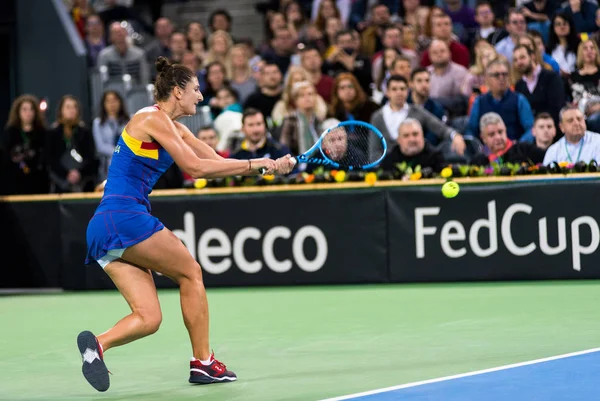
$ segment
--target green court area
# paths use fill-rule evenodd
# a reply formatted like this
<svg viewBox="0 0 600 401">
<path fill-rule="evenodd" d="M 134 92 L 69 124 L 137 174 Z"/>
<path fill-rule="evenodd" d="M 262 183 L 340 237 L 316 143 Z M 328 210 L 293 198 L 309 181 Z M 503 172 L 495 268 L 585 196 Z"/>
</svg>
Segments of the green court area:
<svg viewBox="0 0 600 401">
<path fill-rule="evenodd" d="M 316 400 L 588 349 L 600 346 L 600 283 L 593 281 L 564 282 L 485 283 L 222 289 L 209 289 L 212 345 L 218 358 L 239 375 L 239 382 L 196 387 L 188 384 L 190 348 L 180 311 L 178 292 L 169 290 L 159 292 L 164 317 L 162 326 L 155 335 L 109 351 L 105 355 L 108 368 L 112 371 L 111 388 L 105 393 L 97 393 L 82 377 L 80 356 L 76 346 L 76 335 L 86 328 L 98 335 L 129 312 L 126 303 L 116 291 L 0 297 L 0 400 L 193 400 L 216 401 Z"/>
</svg>

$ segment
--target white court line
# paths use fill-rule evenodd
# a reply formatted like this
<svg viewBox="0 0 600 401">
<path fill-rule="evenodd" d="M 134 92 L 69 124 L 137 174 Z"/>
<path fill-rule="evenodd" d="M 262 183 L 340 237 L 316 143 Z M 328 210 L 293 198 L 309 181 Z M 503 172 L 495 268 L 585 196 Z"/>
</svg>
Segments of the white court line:
<svg viewBox="0 0 600 401">
<path fill-rule="evenodd" d="M 430 384 L 457 379 L 478 375 L 505 370 L 557 360 L 572 357 L 588 354 L 600 351 L 600 347 L 586 350 L 570 353 L 544 358 L 528 361 L 507 365 L 455 375 L 437 378 L 384 388 L 358 393 L 337 397 L 320 400 L 321 401 L 337 401 L 348 400 L 359 397 L 377 394 L 387 392 Z"/>
</svg>

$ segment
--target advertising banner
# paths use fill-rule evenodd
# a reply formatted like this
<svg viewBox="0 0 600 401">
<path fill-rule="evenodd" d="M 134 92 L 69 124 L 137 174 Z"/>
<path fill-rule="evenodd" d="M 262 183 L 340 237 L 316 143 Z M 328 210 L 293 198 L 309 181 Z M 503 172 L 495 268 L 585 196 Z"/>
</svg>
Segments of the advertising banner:
<svg viewBox="0 0 600 401">
<path fill-rule="evenodd" d="M 566 180 L 549 183 L 509 185 L 463 185 L 458 197 L 450 199 L 443 198 L 438 187 L 414 188 L 392 188 L 388 189 L 390 279 L 395 282 L 430 281 L 559 279 L 600 277 L 600 260 L 598 250 L 600 240 L 598 195 L 600 188 L 597 182 L 587 181 L 573 183 Z"/>
</svg>

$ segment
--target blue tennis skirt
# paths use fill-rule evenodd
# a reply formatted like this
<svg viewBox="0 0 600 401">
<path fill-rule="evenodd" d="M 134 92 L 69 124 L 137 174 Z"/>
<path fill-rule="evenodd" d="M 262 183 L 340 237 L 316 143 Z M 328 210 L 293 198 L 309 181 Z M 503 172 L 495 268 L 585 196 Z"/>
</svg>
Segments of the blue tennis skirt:
<svg viewBox="0 0 600 401">
<path fill-rule="evenodd" d="M 85 263 L 89 264 L 96 261 L 104 268 L 107 263 L 118 258 L 123 253 L 125 249 L 143 241 L 164 228 L 163 224 L 155 217 L 150 214 L 144 205 L 130 202 L 119 205 L 114 203 L 106 206 L 101 205 L 88 224 L 86 236 L 87 244 L 87 254 Z"/>
</svg>

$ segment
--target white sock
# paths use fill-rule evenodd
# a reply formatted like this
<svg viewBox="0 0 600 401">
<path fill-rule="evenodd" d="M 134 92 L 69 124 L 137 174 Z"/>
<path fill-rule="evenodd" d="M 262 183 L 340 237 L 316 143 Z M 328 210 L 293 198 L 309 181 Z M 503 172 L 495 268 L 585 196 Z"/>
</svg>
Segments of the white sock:
<svg viewBox="0 0 600 401">
<path fill-rule="evenodd" d="M 208 360 L 204 361 L 196 358 L 194 357 L 191 358 L 192 361 L 198 361 L 202 363 L 200 364 L 207 366 L 211 364 L 213 360 L 212 355 Z"/>
<path fill-rule="evenodd" d="M 207 366 L 211 364 L 212 362 L 212 357 L 209 357 L 209 359 L 205 361 L 201 360 L 200 359 L 201 364 Z"/>
</svg>

